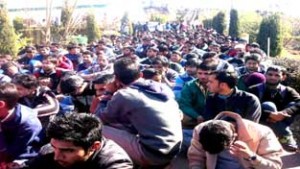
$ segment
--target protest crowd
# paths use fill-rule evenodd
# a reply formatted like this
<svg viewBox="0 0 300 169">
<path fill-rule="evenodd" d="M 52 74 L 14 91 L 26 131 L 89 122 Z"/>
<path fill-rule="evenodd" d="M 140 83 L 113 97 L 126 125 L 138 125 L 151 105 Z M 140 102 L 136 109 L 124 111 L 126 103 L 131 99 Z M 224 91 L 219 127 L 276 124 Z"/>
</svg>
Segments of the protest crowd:
<svg viewBox="0 0 300 169">
<path fill-rule="evenodd" d="M 185 161 L 185 168 L 198 169 L 240 169 L 245 168 L 268 169 L 278 169 L 282 167 L 281 152 L 286 151 L 294 152 L 299 149 L 290 126 L 300 111 L 300 94 L 286 83 L 287 69 L 273 64 L 258 43 L 249 43 L 244 39 L 222 35 L 211 29 L 206 29 L 199 25 L 188 25 L 170 22 L 150 32 L 147 24 L 134 27 L 133 35 L 119 35 L 103 36 L 97 41 L 86 45 L 71 43 L 65 46 L 56 41 L 47 45 L 34 45 L 24 47 L 16 57 L 5 54 L 0 54 L 0 125 L 0 168 L 49 169 L 107 169 L 178 168 L 177 161 Z"/>
</svg>

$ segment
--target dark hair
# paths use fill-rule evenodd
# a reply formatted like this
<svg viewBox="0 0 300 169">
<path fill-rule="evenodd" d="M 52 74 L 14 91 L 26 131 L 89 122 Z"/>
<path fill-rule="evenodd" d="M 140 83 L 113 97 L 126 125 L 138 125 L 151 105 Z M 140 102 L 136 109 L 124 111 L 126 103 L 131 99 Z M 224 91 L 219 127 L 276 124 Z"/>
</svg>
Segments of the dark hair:
<svg viewBox="0 0 300 169">
<path fill-rule="evenodd" d="M 259 63 L 261 58 L 261 56 L 259 54 L 253 53 L 249 55 L 246 55 L 245 58 L 245 63 L 250 60 L 251 60 L 255 61 Z"/>
<path fill-rule="evenodd" d="M 232 131 L 231 133 L 229 127 L 225 127 L 229 125 L 224 125 L 224 122 L 220 120 L 212 120 L 204 125 L 199 134 L 199 141 L 202 145 L 203 149 L 211 154 L 217 154 L 224 150 L 226 147 L 230 146 L 230 144 L 234 136 Z"/>
<path fill-rule="evenodd" d="M 190 58 L 192 59 L 187 60 L 185 64 L 185 67 L 189 66 L 192 67 L 197 67 L 200 63 L 199 59 L 195 58 Z"/>
<path fill-rule="evenodd" d="M 270 71 L 273 71 L 283 73 L 283 71 L 282 67 L 276 65 L 272 65 L 268 67 L 266 73 Z"/>
<path fill-rule="evenodd" d="M 139 64 L 134 61 L 133 59 L 129 58 L 120 58 L 122 59 L 118 59 L 114 64 L 114 73 L 116 77 L 119 81 L 125 85 L 127 85 L 133 82 L 140 77 L 140 75 Z"/>
<path fill-rule="evenodd" d="M 4 83 L 0 83 L 0 100 L 4 101 L 5 102 L 8 109 L 11 109 L 16 106 L 17 102 L 19 98 L 18 90 L 17 89 L 15 85 L 11 83 L 5 82 Z"/>
<path fill-rule="evenodd" d="M 216 52 L 208 52 L 206 53 L 202 56 L 203 61 L 204 61 L 209 58 L 212 58 L 218 55 L 217 54 Z"/>
<path fill-rule="evenodd" d="M 216 80 L 220 81 L 218 82 L 221 83 L 225 83 L 227 84 L 229 88 L 234 88 L 236 86 L 237 82 L 237 76 L 235 72 L 231 72 L 226 70 L 221 70 L 223 71 L 214 71 L 210 73 L 210 75 L 214 75 L 216 76 Z"/>
<path fill-rule="evenodd" d="M 60 140 L 72 142 L 75 146 L 77 146 L 81 147 L 86 151 L 92 146 L 95 141 L 101 141 L 102 139 L 102 124 L 99 119 L 95 116 L 90 114 L 80 113 L 73 113 L 63 116 L 58 116 L 53 119 L 49 124 L 47 128 L 47 137 L 52 138 Z"/>
<path fill-rule="evenodd" d="M 105 74 L 101 76 L 93 81 L 93 84 L 107 84 L 113 82 L 114 80 L 115 79 L 113 74 Z"/>
<path fill-rule="evenodd" d="M 33 75 L 25 74 L 18 74 L 14 76 L 12 80 L 12 84 L 13 83 L 17 85 L 20 85 L 27 89 L 31 89 L 39 87 L 38 86 L 38 82 L 37 78 Z"/>
<path fill-rule="evenodd" d="M 4 74 L 6 74 L 8 70 L 8 68 L 12 67 L 15 66 L 13 67 L 18 67 L 14 62 L 10 61 L 6 63 L 4 63 L 1 67 L 1 68 L 4 72 Z"/>
<path fill-rule="evenodd" d="M 215 71 L 217 67 L 217 65 L 211 63 L 207 63 L 204 62 L 200 63 L 197 67 L 197 69 L 200 69 L 206 71 Z"/>
<path fill-rule="evenodd" d="M 152 63 L 154 64 L 152 65 L 160 64 L 164 67 L 169 67 L 169 60 L 164 56 L 159 56 L 155 57 Z"/>
<path fill-rule="evenodd" d="M 151 79 L 155 76 L 160 74 L 159 73 L 156 69 L 152 68 L 147 68 L 142 71 L 143 75 L 143 78 L 146 79 Z"/>
<path fill-rule="evenodd" d="M 66 74 L 61 78 L 60 85 L 61 92 L 64 94 L 74 94 L 76 92 L 77 88 L 81 87 L 83 85 L 84 81 L 81 77 L 77 75 L 73 75 L 70 73 L 71 74 Z"/>
</svg>

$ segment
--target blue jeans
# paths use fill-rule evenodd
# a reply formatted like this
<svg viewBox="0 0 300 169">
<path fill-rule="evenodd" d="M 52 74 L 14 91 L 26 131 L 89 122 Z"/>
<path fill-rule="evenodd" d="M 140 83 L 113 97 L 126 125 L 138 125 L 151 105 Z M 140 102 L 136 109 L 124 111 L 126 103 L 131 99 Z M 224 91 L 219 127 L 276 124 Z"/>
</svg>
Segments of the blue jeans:
<svg viewBox="0 0 300 169">
<path fill-rule="evenodd" d="M 261 121 L 261 123 L 270 127 L 278 137 L 289 136 L 293 135 L 291 129 L 290 130 L 290 125 L 291 125 L 294 119 L 294 116 L 291 116 L 291 117 L 283 119 L 284 120 L 274 123 L 266 122 L 265 120 Z M 278 111 L 276 105 L 272 102 L 268 101 L 262 103 L 262 110 L 263 114 L 267 114 L 270 112 L 276 112 Z M 292 102 L 286 107 L 289 107 L 295 104 L 296 103 Z"/>
</svg>

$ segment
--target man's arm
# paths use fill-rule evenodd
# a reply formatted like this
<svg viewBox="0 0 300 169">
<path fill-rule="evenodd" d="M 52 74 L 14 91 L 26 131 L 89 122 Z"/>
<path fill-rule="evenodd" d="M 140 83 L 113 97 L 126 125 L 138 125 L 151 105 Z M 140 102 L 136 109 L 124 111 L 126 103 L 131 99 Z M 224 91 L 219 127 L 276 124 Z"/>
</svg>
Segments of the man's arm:
<svg viewBox="0 0 300 169">
<path fill-rule="evenodd" d="M 262 111 L 261 106 L 261 105 L 258 98 L 255 95 L 251 94 L 249 94 L 251 95 L 247 97 L 249 97 L 249 101 L 247 101 L 247 104 L 248 106 L 245 113 L 246 116 L 243 118 L 245 118 L 258 123 L 260 119 Z"/>
<path fill-rule="evenodd" d="M 201 125 L 196 126 L 193 132 L 193 139 L 192 137 L 191 145 L 188 150 L 188 154 L 189 168 L 192 169 L 205 169 L 206 167 L 206 153 L 203 149 L 202 146 L 199 141 L 199 134 L 201 129 L 203 125 L 203 123 L 199 124 Z"/>
</svg>

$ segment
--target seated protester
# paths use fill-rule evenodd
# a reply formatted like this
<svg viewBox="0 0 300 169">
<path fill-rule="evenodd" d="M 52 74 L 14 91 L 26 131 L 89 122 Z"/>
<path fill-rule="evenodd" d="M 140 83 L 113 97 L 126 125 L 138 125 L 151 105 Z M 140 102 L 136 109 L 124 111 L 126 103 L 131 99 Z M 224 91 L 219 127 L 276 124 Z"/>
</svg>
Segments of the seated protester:
<svg viewBox="0 0 300 169">
<path fill-rule="evenodd" d="M 74 70 L 72 61 L 65 56 L 64 53 L 64 52 L 60 53 L 56 54 L 58 55 L 53 55 L 53 57 L 57 58 L 56 70 L 59 71 L 63 71 L 61 72 L 68 71 L 72 71 Z"/>
<path fill-rule="evenodd" d="M 79 51 L 80 53 L 79 48 L 76 44 L 69 44 L 67 47 L 68 52 L 69 53 L 65 54 L 65 57 L 69 59 L 72 63 L 74 71 L 75 69 L 76 71 L 78 66 L 81 62 L 81 53 L 80 55 Z"/>
<path fill-rule="evenodd" d="M 43 78 L 46 80 L 45 78 L 48 78 L 49 84 L 46 86 L 48 87 L 54 92 L 56 92 L 57 88 L 58 85 L 63 73 L 64 72 L 60 70 L 56 70 L 58 61 L 57 58 L 50 56 L 43 58 L 42 62 L 42 66 L 40 70 L 34 73 L 34 75 L 38 78 Z"/>
<path fill-rule="evenodd" d="M 27 47 L 25 50 L 25 54 L 21 55 L 19 59 L 17 61 L 21 67 L 21 68 L 25 69 L 29 71 L 31 71 L 31 67 L 30 62 L 33 58 L 35 53 L 35 48 L 31 47 Z"/>
<path fill-rule="evenodd" d="M 297 151 L 298 147 L 297 143 L 294 138 L 293 133 L 290 128 L 290 126 L 295 118 L 296 114 L 299 114 L 299 107 L 295 106 L 300 102 L 300 96 L 298 92 L 294 89 L 290 87 L 281 84 L 282 76 L 282 69 L 278 66 L 270 66 L 267 70 L 265 75 L 266 79 L 266 82 L 253 86 L 249 88 L 249 92 L 253 93 L 259 98 L 262 105 L 262 114 L 261 123 L 271 127 L 278 137 L 280 142 L 285 150 L 290 151 Z"/>
<path fill-rule="evenodd" d="M 239 52 L 237 55 L 231 58 L 230 58 L 226 61 L 229 61 L 227 62 L 234 66 L 234 68 L 238 68 L 243 66 L 245 65 L 244 62 L 244 58 L 246 54 L 245 52 Z"/>
<path fill-rule="evenodd" d="M 254 73 L 247 74 L 239 78 L 237 84 L 237 88 L 241 90 L 248 91 L 248 89 L 252 86 L 262 83 L 265 83 L 266 82 L 266 78 L 265 78 L 264 74 L 263 74 L 256 72 L 252 72 Z"/>
<path fill-rule="evenodd" d="M 173 51 L 171 55 L 170 60 L 171 62 L 180 64 L 182 67 L 186 67 L 185 66 L 187 60 L 183 59 L 181 55 L 181 52 L 179 51 Z"/>
<path fill-rule="evenodd" d="M 50 117 L 57 114 L 59 110 L 59 105 L 58 101 L 55 97 L 55 94 L 47 87 L 40 87 L 38 83 L 38 81 L 35 76 L 31 75 L 16 75 L 13 79 L 12 81 L 17 87 L 20 98 L 18 102 L 31 108 L 37 111 L 38 115 L 43 127 L 45 127 L 49 124 Z"/>
<path fill-rule="evenodd" d="M 178 76 L 178 73 L 169 67 L 169 62 L 167 58 L 163 56 L 156 56 L 158 57 L 154 58 L 152 66 L 162 75 L 162 83 L 164 83 L 171 88 L 173 88 L 175 84 L 175 80 Z"/>
<path fill-rule="evenodd" d="M 105 55 L 109 63 L 113 63 L 116 58 L 116 54 L 114 52 L 112 48 L 108 47 L 108 45 L 107 45 L 105 40 L 99 40 L 96 47 L 95 52 L 96 54 L 100 52 L 104 53 L 102 54 Z"/>
<path fill-rule="evenodd" d="M 75 107 L 75 111 L 81 113 L 85 112 L 89 112 L 90 106 L 92 102 L 93 97 L 95 94 L 94 85 L 93 87 L 92 83 L 85 82 L 83 78 L 79 76 L 72 72 L 73 73 L 67 73 L 62 77 L 60 82 L 58 86 L 58 93 L 65 95 L 71 96 L 71 102 Z"/>
<path fill-rule="evenodd" d="M 142 59 L 141 61 L 140 59 L 140 63 L 141 65 L 150 66 L 152 65 L 154 60 L 158 55 L 158 53 L 159 49 L 155 46 L 152 46 L 148 48 L 146 54 L 148 55 L 146 55 L 147 57 Z"/>
<path fill-rule="evenodd" d="M 281 158 L 282 148 L 271 129 L 263 125 L 244 119 L 235 112 L 221 112 L 215 119 L 199 124 L 194 130 L 192 142 L 188 152 L 189 166 L 190 168 L 224 169 L 238 169 L 245 168 L 268 169 L 282 169 L 282 163 Z"/>
<path fill-rule="evenodd" d="M 151 80 L 161 83 L 162 79 L 162 74 L 161 76 L 160 72 L 153 68 L 147 68 L 142 71 L 143 77 L 143 78 L 147 80 Z"/>
<path fill-rule="evenodd" d="M 165 85 L 149 80 L 145 80 L 141 78 L 141 74 L 139 70 L 139 65 L 131 59 L 127 58 L 116 60 L 114 66 L 116 82 L 122 86 L 112 97 L 108 103 L 107 108 L 104 112 L 100 113 L 100 118 L 104 124 L 103 129 L 103 135 L 117 142 L 129 155 L 132 158 L 133 162 L 142 167 L 157 168 L 167 165 L 179 151 L 182 139 L 180 120 L 180 111 L 171 90 Z M 118 127 L 114 125 L 118 123 Z"/>
<path fill-rule="evenodd" d="M 107 103 L 111 98 L 113 94 L 118 88 L 115 82 L 115 79 L 113 74 L 106 74 L 93 81 L 94 88 L 96 92 L 96 94 L 94 97 L 90 107 L 90 113 L 92 113 L 99 117 L 99 113 L 102 112 L 103 112 L 107 105 Z"/>
<path fill-rule="evenodd" d="M 178 76 L 175 80 L 175 85 L 173 89 L 173 91 L 175 95 L 176 100 L 180 100 L 179 99 L 181 96 L 181 91 L 184 85 L 188 82 L 196 78 L 197 76 L 197 67 L 199 64 L 199 60 L 197 59 L 190 59 L 186 62 L 185 67 L 185 73 L 182 74 Z"/>
<path fill-rule="evenodd" d="M 256 54 L 249 54 L 251 55 L 246 55 L 245 58 L 245 66 L 237 68 L 236 70 L 238 74 L 238 77 L 242 77 L 241 76 L 255 72 L 258 72 L 264 74 L 265 72 L 264 68 L 260 66 L 260 59 L 261 59 L 260 55 Z"/>
<path fill-rule="evenodd" d="M 113 72 L 113 68 L 112 64 L 110 64 L 107 58 L 107 57 L 103 51 L 99 51 L 96 55 L 97 55 L 97 59 L 96 63 L 93 64 L 88 68 L 80 72 L 78 72 L 78 75 L 82 77 L 84 80 L 88 81 L 92 81 L 92 80 L 105 74 L 112 74 Z"/>
<path fill-rule="evenodd" d="M 117 59 L 122 59 L 120 58 L 128 57 L 132 59 L 138 63 L 140 62 L 140 58 L 136 55 L 135 56 L 135 51 L 134 47 L 127 45 L 123 47 L 122 50 L 122 54 L 118 56 L 117 55 Z"/>
<path fill-rule="evenodd" d="M 226 61 L 222 59 L 220 59 L 218 54 L 214 52 L 207 52 L 209 53 L 205 53 L 202 58 L 203 62 L 207 63 L 211 63 L 216 65 L 216 69 L 217 71 L 222 70 L 226 70 L 232 72 L 234 72 L 235 71 L 233 66 Z"/>
<path fill-rule="evenodd" d="M 37 155 L 40 148 L 36 146 L 39 142 L 39 135 L 42 129 L 41 124 L 37 116 L 37 112 L 30 108 L 17 103 L 19 96 L 17 88 L 14 84 L 10 83 L 0 83 L 0 118 L 1 122 L 0 141 L 0 163 L 9 163 L 15 161 L 13 160 L 29 159 Z"/>
<path fill-rule="evenodd" d="M 94 58 L 93 60 L 93 53 L 89 51 L 84 51 L 82 54 L 82 56 L 83 62 L 78 65 L 77 72 L 79 72 L 85 70 L 91 66 L 92 66 Z"/>
<path fill-rule="evenodd" d="M 22 169 L 68 169 L 72 168 L 81 169 L 132 169 L 133 165 L 131 160 L 123 149 L 113 141 L 107 139 L 102 136 L 102 125 L 99 119 L 93 115 L 85 114 L 78 114 L 74 113 L 69 115 L 57 117 L 51 122 L 47 128 L 47 134 L 51 139 L 50 143 L 52 147 L 53 151 L 47 154 L 40 155 L 26 164 L 28 165 Z"/>
<path fill-rule="evenodd" d="M 207 120 L 213 119 L 219 112 L 224 111 L 232 111 L 239 114 L 244 118 L 255 122 L 259 122 L 261 115 L 261 106 L 258 98 L 254 95 L 250 93 L 244 91 L 238 90 L 236 86 L 237 78 L 235 72 L 221 71 L 213 71 L 209 76 L 207 85 L 208 89 L 212 94 L 207 97 L 206 101 L 205 110 L 203 114 L 204 119 Z"/>
<path fill-rule="evenodd" d="M 4 64 L 1 67 L 2 71 L 3 69 L 3 74 L 9 76 L 10 78 L 14 78 L 13 77 L 18 74 L 23 74 L 30 73 L 27 70 L 21 69 L 17 63 L 13 62 L 8 62 Z"/>
</svg>

